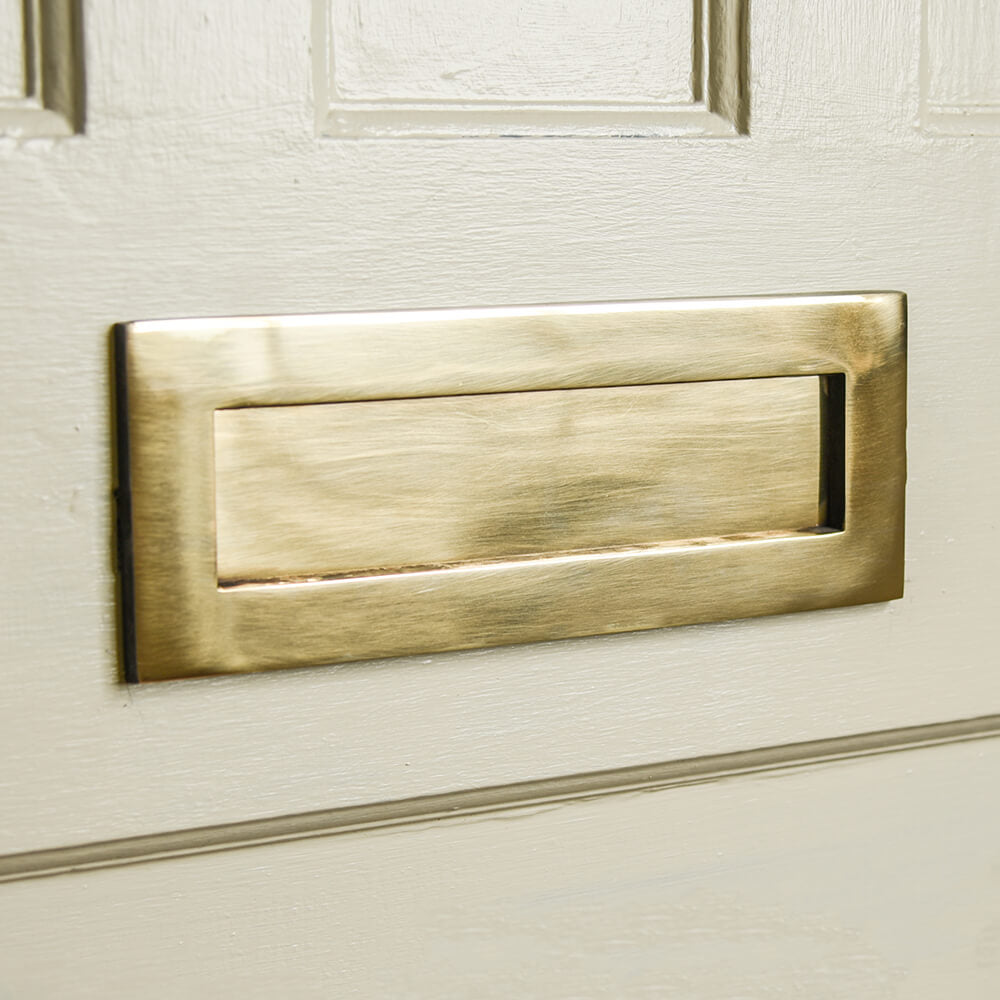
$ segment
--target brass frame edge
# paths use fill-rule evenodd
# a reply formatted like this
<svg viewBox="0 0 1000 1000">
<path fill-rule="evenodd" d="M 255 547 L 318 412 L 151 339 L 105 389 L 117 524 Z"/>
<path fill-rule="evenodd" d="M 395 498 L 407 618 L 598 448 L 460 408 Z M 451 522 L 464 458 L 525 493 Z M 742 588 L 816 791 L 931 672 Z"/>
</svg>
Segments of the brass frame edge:
<svg viewBox="0 0 1000 1000">
<path fill-rule="evenodd" d="M 132 506 L 129 437 L 128 432 L 128 380 L 126 376 L 126 348 L 127 330 L 125 324 L 116 324 L 112 329 L 113 398 L 114 446 L 113 512 L 114 556 L 117 577 L 119 634 L 122 674 L 127 683 L 138 683 L 137 648 L 134 610 L 135 604 L 135 590 L 132 527 Z"/>
<path fill-rule="evenodd" d="M 25 880 L 327 836 L 383 829 L 629 793 L 636 793 L 828 764 L 855 758 L 920 749 L 945 744 L 1000 737 L 1000 714 L 936 723 L 591 772 L 393 800 L 164 832 L 0 856 L 0 883 Z"/>
<path fill-rule="evenodd" d="M 906 300 L 903 292 L 860 292 L 258 317 L 225 317 L 139 322 L 117 326 L 119 377 L 129 385 L 119 455 L 130 484 L 121 488 L 139 544 L 123 562 L 123 607 L 136 629 L 125 657 L 127 680 L 157 680 L 277 669 L 649 629 L 890 600 L 901 596 L 903 579 L 906 380 Z M 845 447 L 847 520 L 841 532 L 739 542 L 723 538 L 613 555 L 595 553 L 584 573 L 558 558 L 487 566 L 471 563 L 437 573 L 431 589 L 415 574 L 220 589 L 213 546 L 215 528 L 212 414 L 219 408 L 632 385 L 842 373 L 846 383 Z M 583 620 L 586 602 L 558 603 L 570 588 L 614 592 L 618 604 Z M 795 588 L 765 592 L 746 587 L 751 562 L 759 575 L 778 565 L 793 577 Z M 498 328 L 520 352 L 516 365 L 498 368 L 481 350 Z M 503 611 L 514 598 L 552 604 L 552 613 L 514 627 Z M 710 591 L 693 583 L 664 599 L 664 562 L 690 580 L 726 584 Z M 381 601 L 399 609 L 401 625 L 395 632 L 374 629 Z M 292 621 L 297 635 L 294 647 L 283 641 Z M 612 341 L 607 334 L 624 323 L 628 333 Z M 164 475 L 163 456 L 170 456 L 171 476 Z"/>
</svg>

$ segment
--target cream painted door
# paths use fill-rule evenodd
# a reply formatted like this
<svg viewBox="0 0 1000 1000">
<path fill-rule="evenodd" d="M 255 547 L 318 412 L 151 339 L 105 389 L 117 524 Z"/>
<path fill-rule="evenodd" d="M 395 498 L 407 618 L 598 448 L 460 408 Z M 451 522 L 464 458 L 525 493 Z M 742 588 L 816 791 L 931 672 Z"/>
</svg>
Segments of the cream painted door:
<svg viewBox="0 0 1000 1000">
<path fill-rule="evenodd" d="M 1000 7 L 975 0 L 755 0 L 749 13 L 737 0 L 313 0 L 1 0 L 0 139 L 3 585 L 0 807 L 0 888 L 0 994 L 13 996 L 805 996 L 993 997 L 1000 972 L 1000 749 L 1000 675 L 996 624 L 1000 463 L 997 242 L 1000 189 Z M 141 318 L 871 289 L 902 289 L 911 303 L 906 597 L 890 604 L 617 636 L 262 675 L 127 687 L 120 680 L 112 548 L 110 323 Z"/>
</svg>

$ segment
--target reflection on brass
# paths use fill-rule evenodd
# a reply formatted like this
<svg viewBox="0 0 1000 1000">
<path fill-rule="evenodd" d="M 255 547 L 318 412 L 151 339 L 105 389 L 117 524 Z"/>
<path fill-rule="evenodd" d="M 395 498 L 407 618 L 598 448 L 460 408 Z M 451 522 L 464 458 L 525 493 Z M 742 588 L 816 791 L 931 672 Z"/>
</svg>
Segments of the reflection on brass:
<svg viewBox="0 0 1000 1000">
<path fill-rule="evenodd" d="M 217 410 L 215 415 L 216 505 L 219 580 L 225 583 L 360 573 L 659 543 L 663 540 L 813 526 L 819 523 L 819 378 L 805 377 L 457 396 L 333 404 Z"/>
<path fill-rule="evenodd" d="M 258 670 L 648 628 L 893 599 L 902 589 L 905 398 L 905 299 L 897 292 L 855 294 L 146 322 L 117 326 L 120 531 L 126 675 L 143 680 Z"/>
</svg>

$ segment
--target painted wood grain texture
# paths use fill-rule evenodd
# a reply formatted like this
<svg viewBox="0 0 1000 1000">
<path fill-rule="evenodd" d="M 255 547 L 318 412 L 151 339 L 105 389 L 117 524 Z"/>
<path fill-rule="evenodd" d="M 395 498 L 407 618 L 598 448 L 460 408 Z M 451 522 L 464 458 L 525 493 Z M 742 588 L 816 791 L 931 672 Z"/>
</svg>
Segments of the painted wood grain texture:
<svg viewBox="0 0 1000 1000">
<path fill-rule="evenodd" d="M 689 0 L 640 0 L 625 5 L 592 0 L 570 4 L 557 0 L 481 0 L 477 3 L 454 0 L 330 0 L 335 80 L 341 97 L 357 100 L 427 100 L 515 102 L 690 102 L 694 3 Z"/>
<path fill-rule="evenodd" d="M 0 135 L 20 139 L 48 136 L 68 136 L 83 128 L 85 96 L 82 44 L 82 10 L 76 0 L 0 0 Z"/>
<path fill-rule="evenodd" d="M 801 377 L 358 402 L 344 404 L 223 409 L 215 412 L 217 564 L 220 581 L 268 580 L 395 570 L 773 530 L 808 528 L 819 523 L 820 463 L 820 398 L 818 377 Z"/>
<path fill-rule="evenodd" d="M 559 0 L 479 0 L 474 4 L 457 0 L 316 0 L 318 25 L 313 50 L 320 90 L 326 92 L 320 116 L 321 129 L 333 134 L 371 137 L 561 135 L 597 136 L 694 134 L 733 135 L 746 131 L 744 91 L 746 69 L 745 0 L 645 0 L 621 5 L 593 0 L 568 4 Z"/>
<path fill-rule="evenodd" d="M 925 121 L 931 129 L 967 134 L 995 134 L 1000 131 L 1000 5 L 982 0 L 924 0 L 926 25 L 924 60 L 922 76 Z"/>
<path fill-rule="evenodd" d="M 57 142 L 0 140 L 4 258 L 0 271 L 1 469 L 0 663 L 0 851 L 23 850 L 985 714 L 1000 709 L 996 646 L 1000 429 L 996 234 L 1000 229 L 1000 147 L 990 142 L 935 140 L 915 128 L 921 20 L 916 2 L 811 4 L 788 0 L 756 5 L 752 22 L 754 133 L 750 142 L 538 141 L 366 143 L 316 139 L 310 61 L 311 11 L 299 1 L 176 0 L 168 4 L 88 4 L 88 134 Z M 108 325 L 132 317 L 222 315 L 873 288 L 910 292 L 910 379 L 906 597 L 888 605 L 368 664 L 124 689 L 119 682 L 113 569 Z"/>
<path fill-rule="evenodd" d="M 686 786 L 412 826 L 373 834 L 350 834 L 0 886 L 0 982 L 11 997 L 90 998 L 147 997 L 366 997 L 603 998 L 673 997 L 695 1000 L 768 997 L 921 1000 L 994 1000 L 1000 967 L 1000 810 L 996 793 L 1000 741 L 993 739 Z"/>
<path fill-rule="evenodd" d="M 25 64 L 25 28 L 23 16 L 24 9 L 23 0 L 0 0 L 0 98 L 11 98 L 18 99 L 25 96 L 25 83 L 28 70 Z"/>
</svg>

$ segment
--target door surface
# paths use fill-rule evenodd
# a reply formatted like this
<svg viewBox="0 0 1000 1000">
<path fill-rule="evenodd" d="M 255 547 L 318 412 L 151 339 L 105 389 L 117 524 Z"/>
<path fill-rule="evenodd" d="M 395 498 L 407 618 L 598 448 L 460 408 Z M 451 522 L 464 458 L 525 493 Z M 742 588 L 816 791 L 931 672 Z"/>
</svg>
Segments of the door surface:
<svg viewBox="0 0 1000 1000">
<path fill-rule="evenodd" d="M 995 566 L 1000 562 L 997 237 L 1000 190 L 1000 13 L 978 0 L 558 2 L 554 0 L 3 1 L 0 5 L 0 186 L 3 523 L 0 856 L 0 990 L 13 996 L 348 995 L 395 996 L 992 996 L 1000 970 L 1000 748 Z M 129 319 L 830 291 L 901 289 L 910 299 L 906 596 L 892 603 L 658 631 L 227 678 L 126 687 L 121 679 L 115 582 L 110 324 Z"/>
</svg>

